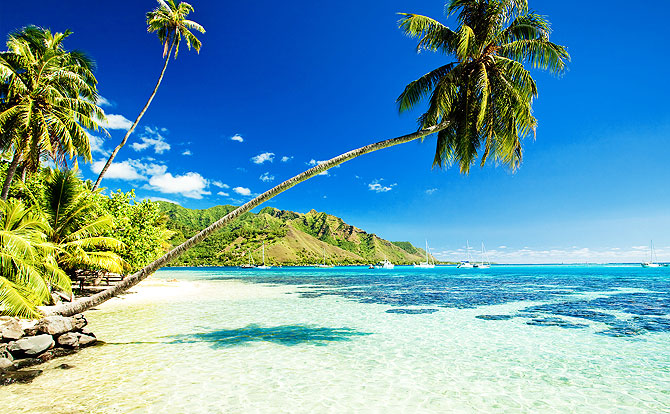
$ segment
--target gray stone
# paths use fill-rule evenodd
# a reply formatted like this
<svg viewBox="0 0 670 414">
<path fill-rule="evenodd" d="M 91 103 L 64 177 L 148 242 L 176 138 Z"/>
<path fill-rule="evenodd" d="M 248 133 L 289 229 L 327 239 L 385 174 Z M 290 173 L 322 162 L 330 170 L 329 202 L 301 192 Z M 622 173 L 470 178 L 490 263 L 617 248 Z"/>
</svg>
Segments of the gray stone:
<svg viewBox="0 0 670 414">
<path fill-rule="evenodd" d="M 79 338 L 79 345 L 83 347 L 83 346 L 87 346 L 96 343 L 97 340 L 96 337 L 82 334 Z"/>
<path fill-rule="evenodd" d="M 83 314 L 77 314 L 72 317 L 73 324 L 74 330 L 80 330 L 84 328 L 87 324 L 87 320 L 85 318 Z"/>
<path fill-rule="evenodd" d="M 58 343 L 62 346 L 71 348 L 75 348 L 81 346 L 86 346 L 92 344 L 96 342 L 96 338 L 93 336 L 85 335 L 81 333 L 75 332 L 71 332 L 62 335 L 58 337 Z"/>
<path fill-rule="evenodd" d="M 4 358 L 8 359 L 13 360 L 13 356 L 11 354 L 8 349 L 9 344 L 0 344 L 0 358 Z"/>
<path fill-rule="evenodd" d="M 95 338 L 96 337 L 94 333 L 89 329 L 87 327 L 82 329 L 81 330 L 80 332 L 85 335 L 91 336 Z"/>
<path fill-rule="evenodd" d="M 0 358 L 0 369 L 5 369 L 13 366 L 13 361 L 9 359 L 5 358 Z"/>
<path fill-rule="evenodd" d="M 21 325 L 17 319 L 12 319 L 5 322 L 0 325 L 0 335 L 5 341 L 10 340 L 17 340 L 21 338 L 24 334 L 24 330 L 22 329 Z"/>
<path fill-rule="evenodd" d="M 81 334 L 73 332 L 69 332 L 59 336 L 57 340 L 58 344 L 62 346 L 67 347 L 74 348 L 79 346 L 79 337 Z"/>
<path fill-rule="evenodd" d="M 48 361 L 52 359 L 72 354 L 77 351 L 74 349 L 69 349 L 55 347 L 43 353 L 36 359 L 41 363 Z"/>
<path fill-rule="evenodd" d="M 21 359 L 15 360 L 13 365 L 15 369 L 20 369 L 40 364 L 44 362 L 39 359 L 35 358 L 23 358 L 25 359 Z"/>
<path fill-rule="evenodd" d="M 37 325 L 38 331 L 46 333 L 50 335 L 56 335 L 71 331 L 75 329 L 74 327 L 73 318 L 60 316 L 50 316 L 40 319 Z"/>
<path fill-rule="evenodd" d="M 38 336 L 28 337 L 10 343 L 8 349 L 14 356 L 28 355 L 30 356 L 37 355 L 53 347 L 55 343 L 52 336 L 47 334 L 39 335 Z"/>
</svg>

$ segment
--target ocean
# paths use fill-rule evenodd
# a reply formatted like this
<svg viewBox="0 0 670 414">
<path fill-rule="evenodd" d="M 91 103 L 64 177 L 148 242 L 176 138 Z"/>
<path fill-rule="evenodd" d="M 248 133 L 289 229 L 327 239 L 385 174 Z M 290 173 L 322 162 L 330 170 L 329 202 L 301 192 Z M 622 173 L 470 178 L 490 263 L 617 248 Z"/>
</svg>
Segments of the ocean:
<svg viewBox="0 0 670 414">
<path fill-rule="evenodd" d="M 398 266 L 393 270 L 341 267 L 328 269 L 287 267 L 259 270 L 224 268 L 167 268 L 152 277 L 163 281 L 170 293 L 145 301 L 133 299 L 133 293 L 86 314 L 92 331 L 105 343 L 40 366 L 45 372 L 31 383 L 0 387 L 0 404 L 7 413 L 322 413 L 499 413 L 577 412 L 640 413 L 670 412 L 670 268 L 646 269 L 639 266 L 494 266 L 489 269 L 458 269 L 450 265 L 426 270 Z"/>
</svg>

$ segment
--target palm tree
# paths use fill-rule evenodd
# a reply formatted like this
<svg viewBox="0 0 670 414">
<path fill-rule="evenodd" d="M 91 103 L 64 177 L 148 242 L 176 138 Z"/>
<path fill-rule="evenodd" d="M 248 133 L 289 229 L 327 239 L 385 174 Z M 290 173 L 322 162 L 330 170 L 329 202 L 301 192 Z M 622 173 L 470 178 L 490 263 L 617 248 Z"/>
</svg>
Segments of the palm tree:
<svg viewBox="0 0 670 414">
<path fill-rule="evenodd" d="M 25 317 L 39 317 L 37 306 L 51 302 L 50 292 L 54 288 L 67 293 L 71 292 L 70 278 L 56 265 L 54 258 L 55 247 L 46 241 L 45 234 L 49 231 L 49 227 L 35 208 L 26 208 L 22 202 L 18 200 L 7 202 L 0 200 L 0 314 L 4 314 Z"/>
<path fill-rule="evenodd" d="M 65 271 L 71 272 L 78 269 L 102 269 L 112 272 L 121 273 L 127 266 L 123 259 L 112 250 L 122 248 L 123 243 L 112 237 L 101 236 L 113 228 L 113 220 L 111 216 L 98 214 L 98 206 L 93 193 L 85 189 L 81 181 L 73 170 L 49 170 L 44 184 L 44 188 L 40 203 L 43 214 L 50 228 L 47 234 L 47 240 L 57 246 L 58 250 L 55 255 L 57 264 Z"/>
<path fill-rule="evenodd" d="M 192 47 L 199 53 L 201 43 L 190 30 L 196 30 L 201 33 L 205 33 L 205 29 L 197 23 L 185 18 L 195 9 L 188 3 L 182 2 L 175 6 L 174 0 L 158 0 L 159 6 L 146 15 L 148 28 L 147 32 L 155 32 L 163 46 L 164 64 L 156 85 L 151 95 L 134 122 L 128 130 L 120 144 L 115 148 L 100 173 L 92 189 L 97 190 L 104 175 L 111 165 L 118 152 L 125 144 L 151 103 L 161 83 L 173 50 L 175 59 L 177 58 L 182 37 L 185 39 L 188 49 Z"/>
<path fill-rule="evenodd" d="M 517 169 L 521 158 L 521 140 L 537 124 L 531 113 L 532 98 L 537 95 L 537 87 L 522 62 L 529 62 L 532 66 L 560 71 L 564 69 L 564 60 L 568 57 L 564 47 L 548 43 L 549 23 L 543 18 L 528 11 L 526 0 L 452 0 L 447 6 L 448 14 L 458 12 L 459 30 L 453 31 L 431 19 L 415 15 L 408 15 L 400 21 L 400 28 L 410 35 L 423 35 L 418 47 L 442 51 L 456 56 L 456 62 L 448 64 L 409 84 L 397 100 L 401 111 L 413 107 L 433 89 L 427 112 L 419 119 L 420 131 L 368 145 L 342 154 L 312 168 L 280 184 L 234 210 L 180 245 L 111 288 L 87 298 L 44 311 L 64 315 L 73 315 L 95 306 L 129 289 L 213 233 L 241 215 L 286 190 L 337 165 L 362 155 L 438 133 L 436 164 L 441 166 L 458 161 L 462 172 L 468 171 L 483 141 L 485 148 L 482 163 L 492 154 L 497 160 Z"/>
<path fill-rule="evenodd" d="M 447 122 L 450 126 L 439 132 L 433 166 L 443 166 L 458 162 L 461 173 L 467 173 L 483 148 L 480 165 L 484 165 L 489 156 L 514 170 L 518 168 L 522 159 L 522 140 L 536 129 L 537 121 L 532 115 L 532 101 L 537 95 L 537 86 L 525 64 L 560 74 L 565 70 L 565 63 L 569 58 L 566 48 L 549 41 L 550 25 L 546 18 L 529 10 L 527 0 L 454 0 L 446 5 L 447 15 L 457 14 L 458 30 L 452 30 L 435 20 L 421 15 L 401 13 L 400 27 L 408 36 L 420 38 L 417 51 L 427 50 L 453 56 L 455 60 L 435 69 L 409 84 L 397 100 L 400 112 L 411 109 L 428 96 L 428 109 L 418 120 L 421 127 Z"/>
<path fill-rule="evenodd" d="M 5 200 L 15 173 L 20 163 L 31 172 L 37 171 L 42 155 L 49 155 L 58 165 L 67 166 L 67 160 L 82 156 L 87 162 L 91 160 L 90 146 L 86 129 L 97 131 L 99 127 L 94 118 L 105 119 L 102 110 L 94 103 L 97 99 L 96 80 L 92 73 L 94 65 L 86 55 L 77 51 L 67 52 L 61 44 L 72 32 L 51 34 L 51 30 L 30 26 L 11 34 L 7 43 L 9 51 L 0 53 L 0 81 L 3 85 L 3 99 L 5 103 L 0 114 L 0 145 L 13 147 L 13 155 L 0 197 Z"/>
</svg>

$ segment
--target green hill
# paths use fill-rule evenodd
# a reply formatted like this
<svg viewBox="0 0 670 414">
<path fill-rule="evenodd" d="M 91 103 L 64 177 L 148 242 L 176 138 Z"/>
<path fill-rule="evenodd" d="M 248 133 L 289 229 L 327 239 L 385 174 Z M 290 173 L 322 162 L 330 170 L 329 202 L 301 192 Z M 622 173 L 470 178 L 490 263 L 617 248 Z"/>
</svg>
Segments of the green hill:
<svg viewBox="0 0 670 414">
<path fill-rule="evenodd" d="M 385 257 L 396 264 L 408 264 L 425 260 L 425 250 L 414 247 L 410 242 L 390 242 L 348 224 L 338 217 L 313 210 L 305 214 L 265 207 L 258 214 L 245 213 L 232 223 L 188 251 L 174 262 L 173 266 L 191 266 L 206 265 L 233 266 L 248 263 L 250 253 L 256 263 L 261 262 L 261 249 L 264 242 L 266 263 L 276 265 L 304 265 L 322 263 L 325 250 L 326 262 L 336 264 L 366 264 L 382 261 Z M 177 233 L 171 241 L 173 245 L 177 245 L 234 209 L 234 205 L 218 206 L 203 210 L 191 210 L 169 202 L 159 202 L 162 210 L 169 218 L 167 227 Z"/>
</svg>

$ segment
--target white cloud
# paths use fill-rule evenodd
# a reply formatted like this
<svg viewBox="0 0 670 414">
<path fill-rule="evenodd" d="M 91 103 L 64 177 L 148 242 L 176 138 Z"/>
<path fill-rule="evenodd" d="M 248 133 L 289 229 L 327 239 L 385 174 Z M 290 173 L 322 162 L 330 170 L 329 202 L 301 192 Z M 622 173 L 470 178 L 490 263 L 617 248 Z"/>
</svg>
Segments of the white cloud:
<svg viewBox="0 0 670 414">
<path fill-rule="evenodd" d="M 217 187 L 221 188 L 226 189 L 230 188 L 230 186 L 220 181 L 212 181 L 211 184 Z"/>
<path fill-rule="evenodd" d="M 230 196 L 230 194 L 226 192 L 220 191 L 217 194 L 217 195 L 226 197 Z"/>
<path fill-rule="evenodd" d="M 170 173 L 166 173 L 154 175 L 149 180 L 149 184 L 144 188 L 150 188 L 168 194 L 180 194 L 186 198 L 202 199 L 204 195 L 208 195 L 212 193 L 206 190 L 209 182 L 199 174 L 194 172 L 188 172 L 182 175 L 178 175 L 174 176 Z"/>
<path fill-rule="evenodd" d="M 385 186 L 380 183 L 383 179 L 378 179 L 380 180 L 375 180 L 368 184 L 369 191 L 373 191 L 378 193 L 382 193 L 391 191 L 397 184 L 397 183 L 392 184 L 388 186 Z"/>
<path fill-rule="evenodd" d="M 137 160 L 129 159 L 121 162 L 114 162 L 111 164 L 104 177 L 108 179 L 116 179 L 130 181 L 144 181 L 148 180 L 147 173 L 150 169 L 153 172 L 162 167 L 155 164 L 145 164 Z M 100 173 L 106 163 L 106 158 L 98 161 L 94 161 L 91 165 L 91 171 L 96 174 Z"/>
<path fill-rule="evenodd" d="M 118 114 L 106 114 L 106 121 L 96 120 L 100 125 L 107 129 L 112 129 L 128 130 L 132 125 L 132 121 L 129 120 L 122 115 Z"/>
<path fill-rule="evenodd" d="M 136 151 L 141 151 L 151 147 L 153 147 L 156 154 L 162 154 L 166 151 L 170 150 L 171 146 L 166 142 L 164 137 L 160 134 L 157 128 L 153 129 L 149 127 L 145 127 L 145 131 L 144 135 L 140 137 L 141 142 L 135 142 L 130 146 Z M 164 133 L 163 129 L 160 130 Z"/>
<path fill-rule="evenodd" d="M 173 200 L 167 198 L 161 197 L 152 196 L 148 196 L 140 199 L 138 200 L 141 201 L 147 200 L 152 201 L 162 201 L 172 203 L 177 205 L 181 205 L 179 203 Z"/>
<path fill-rule="evenodd" d="M 102 137 L 98 137 L 87 132 L 86 133 L 89 139 L 89 143 L 91 150 L 92 154 L 98 153 L 108 157 L 111 153 L 111 151 L 106 150 L 103 148 L 104 140 Z"/>
<path fill-rule="evenodd" d="M 188 156 L 192 155 L 192 152 L 190 150 L 186 150 L 182 152 L 182 155 Z"/>
<path fill-rule="evenodd" d="M 99 106 L 110 106 L 108 107 L 114 106 L 112 102 L 100 95 L 99 95 L 97 100 L 96 103 Z"/>
<path fill-rule="evenodd" d="M 426 194 L 431 195 L 435 193 L 435 192 L 439 190 L 436 188 L 430 188 L 432 189 L 428 189 L 424 192 L 426 192 Z"/>
<path fill-rule="evenodd" d="M 273 162 L 273 161 L 275 154 L 270 152 L 266 152 L 255 156 L 250 159 L 256 164 L 262 164 L 266 162 Z"/>
<path fill-rule="evenodd" d="M 249 188 L 241 187 L 236 187 L 232 189 L 234 192 L 240 195 L 246 196 L 250 196 L 251 195 L 251 191 Z"/>
<path fill-rule="evenodd" d="M 265 172 L 259 178 L 261 181 L 266 182 L 270 182 L 274 180 L 275 178 L 274 176 L 269 174 L 269 172 Z"/>
<path fill-rule="evenodd" d="M 287 162 L 294 158 L 293 156 L 284 156 L 281 158 L 281 162 Z"/>
<path fill-rule="evenodd" d="M 238 142 L 244 142 L 244 138 L 240 135 L 238 134 L 236 134 L 230 138 L 232 140 Z"/>
</svg>

